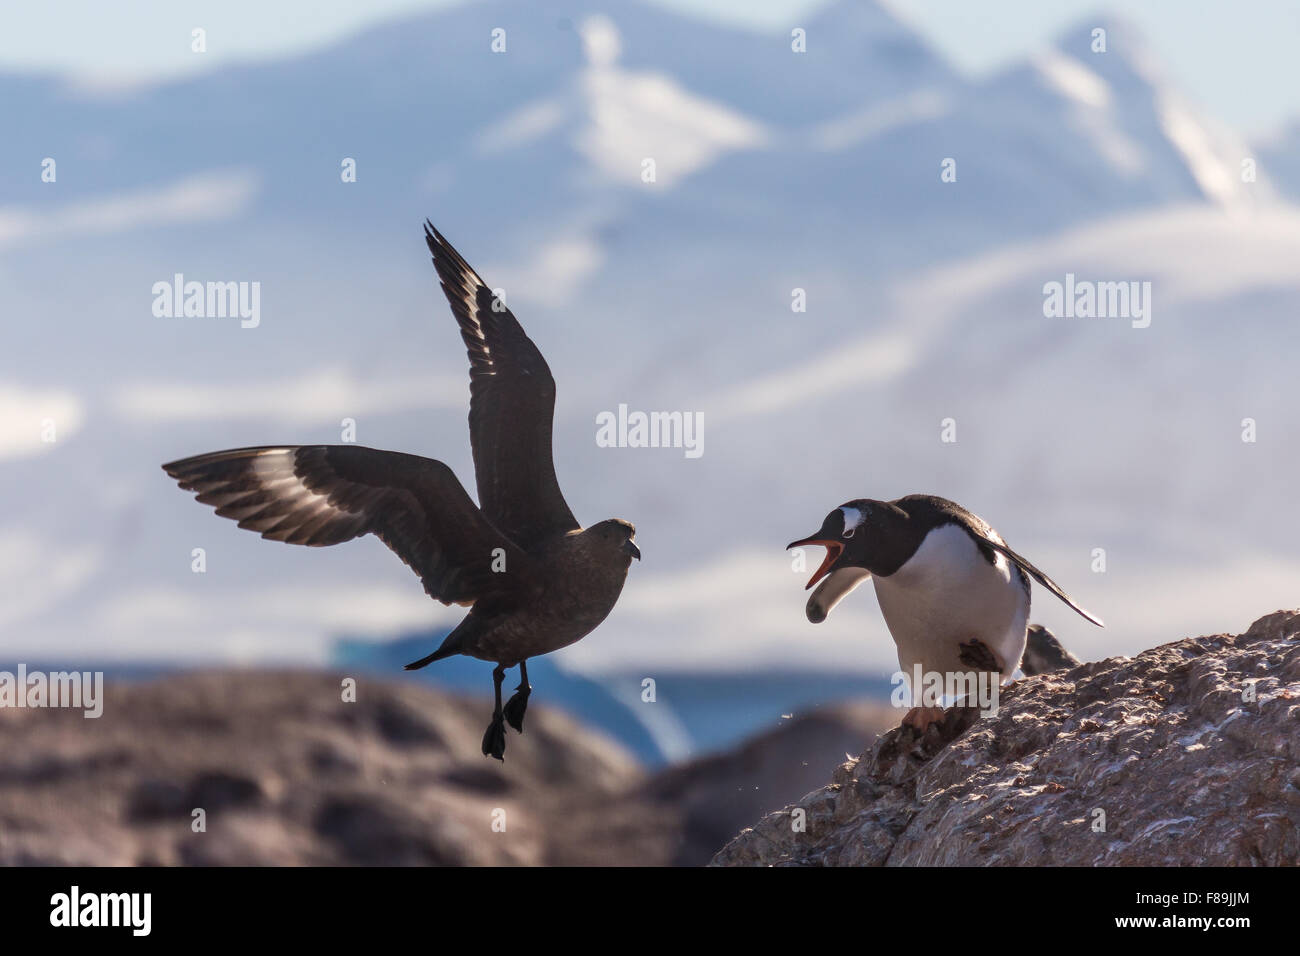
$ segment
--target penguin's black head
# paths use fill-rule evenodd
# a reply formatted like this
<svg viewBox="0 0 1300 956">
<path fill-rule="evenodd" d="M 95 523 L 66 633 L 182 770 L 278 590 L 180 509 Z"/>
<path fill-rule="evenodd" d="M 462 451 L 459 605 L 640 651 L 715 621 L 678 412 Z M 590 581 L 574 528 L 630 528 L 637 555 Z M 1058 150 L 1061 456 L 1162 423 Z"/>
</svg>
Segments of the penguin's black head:
<svg viewBox="0 0 1300 956">
<path fill-rule="evenodd" d="M 811 588 L 825 576 L 842 567 L 861 567 L 870 570 L 870 544 L 867 532 L 873 524 L 874 511 L 883 503 L 870 500 L 860 499 L 846 503 L 828 514 L 818 532 L 808 537 L 792 542 L 787 549 L 809 545 L 826 546 L 827 554 L 821 565 L 807 583 L 806 590 Z"/>
</svg>

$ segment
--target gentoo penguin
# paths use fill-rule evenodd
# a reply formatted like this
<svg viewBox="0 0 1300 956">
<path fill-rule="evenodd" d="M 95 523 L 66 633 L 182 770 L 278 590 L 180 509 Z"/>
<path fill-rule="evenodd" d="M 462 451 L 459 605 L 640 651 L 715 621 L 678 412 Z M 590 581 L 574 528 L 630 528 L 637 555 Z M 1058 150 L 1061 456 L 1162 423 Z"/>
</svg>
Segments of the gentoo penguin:
<svg viewBox="0 0 1300 956">
<path fill-rule="evenodd" d="M 261 446 L 204 454 L 163 465 L 166 472 L 201 502 L 268 539 L 310 546 L 334 545 L 373 532 L 421 578 L 426 593 L 443 604 L 469 606 L 470 612 L 431 655 L 406 666 L 412 670 L 458 653 L 494 663 L 495 709 L 481 747 L 484 754 L 503 760 L 506 722 L 521 733 L 529 694 L 526 659 L 573 644 L 597 627 L 615 606 L 633 558 L 641 558 L 632 523 L 612 518 L 583 529 L 573 515 L 558 486 L 553 464 L 551 431 L 556 390 L 548 364 L 504 303 L 428 221 L 424 236 L 468 353 L 470 369 L 469 425 L 479 502 L 476 506 L 446 463 L 432 459 L 351 445 Z M 501 690 L 505 669 L 519 664 L 520 686 L 503 708 Z"/>
<path fill-rule="evenodd" d="M 1030 624 L 1027 631 L 1026 646 L 1020 665 L 1022 672 L 1028 677 L 1079 665 L 1082 661 L 1062 645 L 1050 630 L 1039 624 Z"/>
<path fill-rule="evenodd" d="M 1078 605 L 1046 575 L 1008 547 L 991 525 L 955 503 L 933 495 L 910 495 L 894 501 L 853 500 L 830 512 L 819 531 L 787 546 L 825 545 L 826 557 L 806 587 L 822 582 L 806 605 L 808 621 L 820 624 L 841 599 L 868 577 L 873 579 L 883 616 L 897 646 L 899 665 L 909 682 L 917 664 L 923 673 L 993 672 L 999 681 L 1014 672 L 1024 652 L 1031 590 L 1026 573 L 1091 622 L 1104 627 L 1101 621 Z M 938 708 L 913 707 L 903 722 L 923 728 L 943 714 Z"/>
</svg>

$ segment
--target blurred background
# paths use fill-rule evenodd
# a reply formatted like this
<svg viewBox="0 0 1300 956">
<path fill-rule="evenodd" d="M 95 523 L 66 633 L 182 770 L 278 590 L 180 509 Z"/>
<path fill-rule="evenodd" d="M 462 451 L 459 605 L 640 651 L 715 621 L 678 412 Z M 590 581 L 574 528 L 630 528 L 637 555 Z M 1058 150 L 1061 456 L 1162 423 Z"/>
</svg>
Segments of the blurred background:
<svg viewBox="0 0 1300 956">
<path fill-rule="evenodd" d="M 976 511 L 1109 626 L 1097 631 L 1039 589 L 1032 614 L 1085 660 L 1130 653 L 1185 635 L 1243 630 L 1259 615 L 1295 604 L 1300 570 L 1290 509 L 1300 437 L 1296 392 L 1300 294 L 1300 90 L 1291 67 L 1300 14 L 1290 3 L 1129 3 L 1120 19 L 1091 3 L 835 2 L 388 2 L 342 3 L 59 4 L 8 11 L 0 47 L 0 667 L 105 669 L 113 680 L 196 670 L 261 677 L 305 669 L 427 684 L 485 723 L 490 665 L 462 659 L 403 675 L 463 613 L 429 601 L 416 578 L 373 537 L 328 550 L 279 546 L 221 521 L 164 477 L 159 463 L 228 446 L 340 442 L 348 418 L 359 443 L 444 459 L 471 489 L 465 354 L 420 237 L 426 215 L 496 287 L 549 360 L 559 386 L 554 439 L 559 479 L 581 522 L 619 515 L 636 523 L 643 556 L 611 618 L 587 639 L 532 666 L 535 704 L 567 712 L 608 747 L 609 789 L 677 813 L 673 838 L 644 837 L 642 862 L 697 862 L 730 831 L 812 788 L 892 716 L 882 706 L 897 661 L 869 587 L 816 627 L 803 619 L 806 577 L 781 548 L 849 498 L 939 493 Z M 194 801 L 205 737 L 146 756 L 131 743 L 184 700 L 212 674 L 125 693 L 117 732 L 61 720 L 44 726 L 67 763 L 14 770 L 19 785 L 86 773 L 87 735 L 121 733 L 122 773 L 102 783 L 148 832 Z M 257 827 L 282 790 L 253 773 L 237 785 L 217 775 L 250 856 L 210 860 L 146 837 L 70 851 L 34 837 L 4 859 L 125 862 L 356 861 L 350 856 L 256 855 L 273 842 Z M 595 416 L 619 408 L 703 414 L 703 450 L 598 447 Z M 1151 283 L 1150 320 L 1045 317 L 1044 284 L 1082 280 Z M 260 320 L 155 316 L 153 286 L 189 280 L 260 283 Z M 512 736 L 503 778 L 452 725 L 429 734 L 461 755 L 431 771 L 444 787 L 498 803 L 531 740 Z M 384 833 L 402 848 L 421 827 L 346 806 L 302 809 L 304 832 Z M 412 862 L 573 862 L 553 847 L 491 852 L 452 836 Z M 372 701 L 376 748 L 435 745 L 405 726 L 436 706 L 419 696 L 396 718 Z M 302 771 L 376 781 L 405 771 L 325 755 Z M 296 685 L 276 713 L 291 722 L 309 691 Z M 48 713 L 3 722 L 29 736 Z M 357 746 L 358 726 L 342 724 L 336 749 Z M 418 690 L 382 683 L 395 702 Z"/>
</svg>

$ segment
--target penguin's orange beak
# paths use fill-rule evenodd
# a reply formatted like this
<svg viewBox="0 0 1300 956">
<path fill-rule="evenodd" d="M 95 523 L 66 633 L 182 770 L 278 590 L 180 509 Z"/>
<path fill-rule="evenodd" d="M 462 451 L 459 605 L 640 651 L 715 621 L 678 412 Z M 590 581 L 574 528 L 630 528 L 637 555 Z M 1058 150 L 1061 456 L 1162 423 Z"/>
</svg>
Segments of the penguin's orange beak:
<svg viewBox="0 0 1300 956">
<path fill-rule="evenodd" d="M 814 536 L 795 541 L 787 546 L 787 550 L 797 547 L 812 545 L 822 546 L 827 549 L 827 554 L 820 566 L 807 583 L 805 590 L 810 589 L 827 574 L 844 549 L 843 544 L 836 540 L 820 538 Z"/>
</svg>

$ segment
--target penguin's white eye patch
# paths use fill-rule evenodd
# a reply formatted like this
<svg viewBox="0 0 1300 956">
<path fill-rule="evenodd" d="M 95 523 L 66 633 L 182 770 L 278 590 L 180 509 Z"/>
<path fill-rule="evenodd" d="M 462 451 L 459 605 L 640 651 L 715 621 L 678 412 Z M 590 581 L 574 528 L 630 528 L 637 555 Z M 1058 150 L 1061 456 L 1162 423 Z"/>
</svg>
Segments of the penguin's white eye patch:
<svg viewBox="0 0 1300 956">
<path fill-rule="evenodd" d="M 843 515 L 843 521 L 844 529 L 842 535 L 845 539 L 853 537 L 856 529 L 862 525 L 864 521 L 864 515 L 859 509 L 845 506 L 840 508 Z"/>
</svg>

